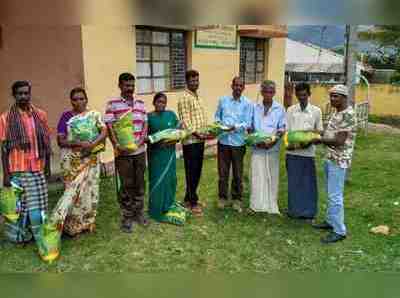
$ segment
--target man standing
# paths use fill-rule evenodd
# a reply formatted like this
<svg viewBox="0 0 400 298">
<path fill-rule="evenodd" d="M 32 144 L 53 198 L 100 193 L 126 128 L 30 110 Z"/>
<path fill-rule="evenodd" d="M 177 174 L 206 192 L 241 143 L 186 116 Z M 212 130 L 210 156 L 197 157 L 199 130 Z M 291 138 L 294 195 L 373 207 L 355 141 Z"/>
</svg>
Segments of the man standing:
<svg viewBox="0 0 400 298">
<path fill-rule="evenodd" d="M 207 125 L 206 115 L 203 102 L 197 91 L 199 87 L 199 73 L 195 70 L 188 70 L 186 73 L 186 79 L 187 89 L 184 90 L 178 101 L 178 111 L 179 117 L 185 127 L 192 130 L 195 133 L 183 143 L 183 152 L 186 181 L 186 192 L 184 200 L 185 206 L 186 207 L 192 210 L 193 214 L 197 216 L 202 216 L 202 209 L 198 202 L 199 198 L 197 194 L 197 187 L 198 187 L 201 175 L 203 163 L 205 142 L 204 141 L 205 137 L 203 134 L 196 132 Z"/>
<path fill-rule="evenodd" d="M 251 166 L 251 186 L 250 209 L 255 212 L 266 212 L 272 214 L 280 214 L 278 206 L 279 167 L 280 163 L 280 149 L 281 139 L 277 138 L 275 142 L 268 144 L 259 144 L 255 146 L 252 151 Z M 274 134 L 281 137 L 286 128 L 286 118 L 284 107 L 273 99 L 276 92 L 276 85 L 274 81 L 266 80 L 261 85 L 261 94 L 263 98 L 263 102 L 254 106 L 252 121 L 252 126 L 253 130 L 270 134 Z"/>
<path fill-rule="evenodd" d="M 117 176 L 120 182 L 120 186 L 118 192 L 118 199 L 122 213 L 121 230 L 126 233 L 131 233 L 135 222 L 146 227 L 148 223 L 143 213 L 144 207 L 145 182 L 144 177 L 146 165 L 145 144 L 145 140 L 147 133 L 147 117 L 144 102 L 134 97 L 135 83 L 135 77 L 129 73 L 122 73 L 119 77 L 119 87 L 121 91 L 120 97 L 114 98 L 108 101 L 105 114 L 105 119 L 109 132 L 110 139 L 113 145 L 115 154 L 115 167 Z M 134 134 L 135 139 L 138 149 L 134 151 L 130 151 L 122 148 L 118 143 L 112 124 L 121 116 L 127 112 L 132 112 L 133 116 Z"/>
<path fill-rule="evenodd" d="M 219 101 L 218 107 L 215 116 L 215 121 L 221 123 L 226 126 L 231 127 L 231 132 L 224 133 L 219 137 L 218 146 L 218 163 L 219 185 L 219 195 L 218 208 L 223 209 L 228 205 L 229 177 L 231 165 L 232 165 L 233 178 L 231 188 L 231 195 L 233 202 L 233 207 L 237 212 L 242 212 L 242 196 L 243 188 L 242 184 L 243 170 L 243 159 L 246 151 L 245 142 L 245 132 L 251 128 L 252 105 L 249 99 L 241 95 L 245 88 L 245 84 L 241 78 L 235 77 L 232 82 L 231 86 L 232 90 L 232 95 L 222 97 Z"/>
<path fill-rule="evenodd" d="M 293 218 L 311 220 L 316 216 L 317 212 L 318 191 L 317 186 L 317 179 L 315 165 L 315 145 L 311 144 L 310 146 L 294 150 L 288 149 L 286 156 L 286 166 L 288 178 L 288 216 Z M 301 83 L 295 86 L 295 93 L 299 103 L 290 107 L 287 112 L 287 131 L 323 131 L 322 118 L 322 114 L 320 109 L 309 102 L 309 98 L 311 94 L 310 85 L 305 83 Z"/>
<path fill-rule="evenodd" d="M 325 237 L 320 240 L 324 243 L 332 243 L 346 239 L 346 228 L 344 222 L 344 200 L 343 196 L 346 173 L 346 170 L 350 167 L 356 136 L 356 116 L 352 106 L 348 105 L 347 101 L 348 91 L 347 87 L 343 85 L 337 85 L 330 90 L 330 98 L 331 104 L 336 110 L 331 116 L 323 136 L 321 142 L 327 146 L 327 154 L 324 166 L 326 181 L 326 186 L 328 201 L 326 221 L 320 224 L 313 225 L 316 228 L 332 231 Z"/>
<path fill-rule="evenodd" d="M 33 237 L 36 241 L 39 236 L 39 229 L 44 220 L 48 205 L 48 196 L 46 178 L 45 174 L 50 175 L 50 156 L 51 152 L 50 135 L 46 113 L 32 104 L 31 99 L 31 86 L 29 82 L 25 81 L 17 81 L 12 86 L 12 94 L 15 98 L 15 102 L 9 110 L 0 116 L 0 141 L 2 145 L 2 162 L 4 174 L 3 181 L 4 186 L 10 186 L 12 181 L 23 188 L 23 193 L 21 199 L 21 207 L 20 216 L 17 223 L 6 222 L 6 235 L 9 240 L 16 243 L 21 243 L 30 241 Z"/>
</svg>

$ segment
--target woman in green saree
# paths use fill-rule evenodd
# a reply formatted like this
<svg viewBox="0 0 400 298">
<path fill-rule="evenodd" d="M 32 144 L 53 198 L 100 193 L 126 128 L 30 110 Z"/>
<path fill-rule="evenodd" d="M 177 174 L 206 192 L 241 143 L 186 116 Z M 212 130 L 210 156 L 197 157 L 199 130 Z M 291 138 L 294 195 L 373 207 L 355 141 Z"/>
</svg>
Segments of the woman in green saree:
<svg viewBox="0 0 400 298">
<path fill-rule="evenodd" d="M 164 222 L 179 225 L 184 225 L 186 218 L 186 209 L 178 204 L 176 200 L 177 179 L 176 174 L 176 151 L 175 147 L 176 143 L 166 143 L 148 144 L 148 156 L 149 188 L 149 213 L 150 217 L 159 222 Z M 161 92 L 154 95 L 153 104 L 156 110 L 148 114 L 148 121 L 149 135 L 166 129 L 175 128 L 180 126 L 177 116 L 173 111 L 166 110 L 167 98 L 165 94 Z"/>
</svg>

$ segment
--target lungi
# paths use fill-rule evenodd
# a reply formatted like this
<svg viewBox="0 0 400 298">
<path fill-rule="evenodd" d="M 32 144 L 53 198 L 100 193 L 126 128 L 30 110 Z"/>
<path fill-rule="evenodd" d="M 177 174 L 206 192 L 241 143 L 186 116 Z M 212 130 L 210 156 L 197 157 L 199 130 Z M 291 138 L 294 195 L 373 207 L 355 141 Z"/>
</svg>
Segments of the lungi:
<svg viewBox="0 0 400 298">
<path fill-rule="evenodd" d="M 251 163 L 251 187 L 250 208 L 256 212 L 265 212 L 273 214 L 280 214 L 277 201 L 278 199 L 279 175 L 279 151 L 274 152 L 270 152 L 262 150 L 257 150 L 252 152 Z"/>
<path fill-rule="evenodd" d="M 37 240 L 39 236 L 40 225 L 44 222 L 48 206 L 48 192 L 46 179 L 44 173 L 40 172 L 22 172 L 11 175 L 24 190 L 24 191 L 21 197 L 21 212 L 18 221 L 14 223 L 7 221 L 5 225 L 5 234 L 8 240 L 15 243 L 21 243 L 31 241 L 33 238 Z"/>
<path fill-rule="evenodd" d="M 288 180 L 288 215 L 294 218 L 313 219 L 317 213 L 317 207 L 318 195 L 316 171 L 314 158 L 288 154 L 286 156 L 286 165 Z"/>
</svg>

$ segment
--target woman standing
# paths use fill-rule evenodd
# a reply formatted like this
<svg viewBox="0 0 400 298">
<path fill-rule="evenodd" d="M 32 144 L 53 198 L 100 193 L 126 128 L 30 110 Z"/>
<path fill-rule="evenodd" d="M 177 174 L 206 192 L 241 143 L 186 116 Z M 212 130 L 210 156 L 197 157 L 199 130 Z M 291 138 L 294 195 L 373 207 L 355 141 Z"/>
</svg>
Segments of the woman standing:
<svg viewBox="0 0 400 298">
<path fill-rule="evenodd" d="M 167 144 L 159 143 L 149 145 L 148 150 L 149 188 L 149 211 L 150 217 L 157 221 L 181 225 L 185 222 L 185 209 L 176 202 L 176 190 L 177 186 L 176 167 L 176 154 L 175 143 L 169 143 Z M 154 96 L 153 103 L 156 110 L 148 114 L 148 119 L 149 135 L 153 134 L 166 129 L 177 128 L 179 124 L 178 118 L 174 112 L 165 110 L 167 103 L 167 98 L 165 94 L 160 92 Z"/>
<path fill-rule="evenodd" d="M 83 88 L 76 88 L 71 91 L 70 95 L 72 110 L 63 113 L 58 125 L 58 144 L 61 149 L 61 166 L 63 173 L 65 187 L 65 191 L 63 197 L 59 201 L 52 215 L 51 220 L 57 223 L 58 227 L 70 236 L 74 236 L 85 231 L 93 232 L 95 229 L 95 219 L 99 196 L 100 168 L 99 152 L 104 148 L 104 141 L 107 134 L 107 130 L 105 125 L 101 119 L 101 113 L 87 108 L 88 100 L 86 92 Z M 90 135 L 94 136 L 91 141 L 84 141 L 74 140 L 72 130 L 79 127 L 80 125 L 85 127 L 85 131 Z"/>
</svg>

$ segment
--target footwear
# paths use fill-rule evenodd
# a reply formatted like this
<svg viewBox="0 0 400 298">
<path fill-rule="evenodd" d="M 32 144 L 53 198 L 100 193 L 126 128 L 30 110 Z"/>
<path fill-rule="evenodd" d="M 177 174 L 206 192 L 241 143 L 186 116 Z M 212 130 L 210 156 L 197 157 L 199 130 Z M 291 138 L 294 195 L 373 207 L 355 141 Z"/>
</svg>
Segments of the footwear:
<svg viewBox="0 0 400 298">
<path fill-rule="evenodd" d="M 330 232 L 326 237 L 322 238 L 321 237 L 321 242 L 325 244 L 335 243 L 336 242 L 344 240 L 346 237 L 345 235 L 341 235 L 334 232 Z"/>
<path fill-rule="evenodd" d="M 192 206 L 190 201 L 184 201 L 183 206 L 187 209 L 191 209 Z"/>
<path fill-rule="evenodd" d="M 240 201 L 235 201 L 233 204 L 233 209 L 239 213 L 243 212 L 242 211 L 241 201 L 240 203 Z"/>
<path fill-rule="evenodd" d="M 147 227 L 149 225 L 149 221 L 142 215 L 140 215 L 136 217 L 134 221 L 138 223 L 140 225 L 144 227 Z"/>
<path fill-rule="evenodd" d="M 217 205 L 218 209 L 226 209 L 224 208 L 228 207 L 228 202 L 226 200 L 220 199 L 217 201 Z"/>
<path fill-rule="evenodd" d="M 95 233 L 96 229 L 96 224 L 93 223 L 89 225 L 88 232 L 91 233 Z"/>
<path fill-rule="evenodd" d="M 333 230 L 333 227 L 325 221 L 319 224 L 313 224 L 312 227 L 316 229 L 329 230 Z"/>
<path fill-rule="evenodd" d="M 132 233 L 133 231 L 133 225 L 132 221 L 125 219 L 123 220 L 122 220 L 120 229 L 121 229 L 122 232 L 127 233 Z"/>
<path fill-rule="evenodd" d="M 194 216 L 199 217 L 203 216 L 203 211 L 201 207 L 202 206 L 196 205 L 194 206 L 192 206 L 191 210 Z"/>
</svg>

